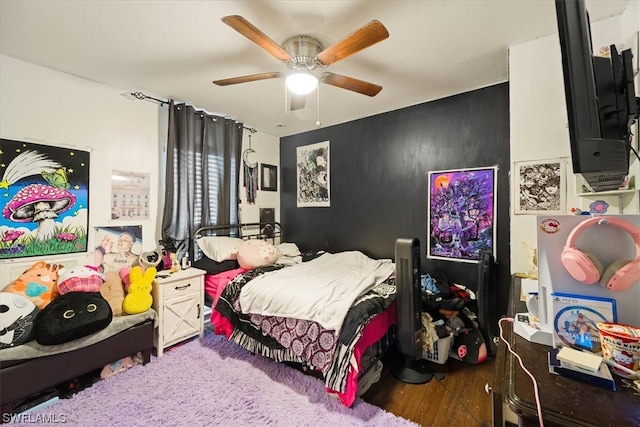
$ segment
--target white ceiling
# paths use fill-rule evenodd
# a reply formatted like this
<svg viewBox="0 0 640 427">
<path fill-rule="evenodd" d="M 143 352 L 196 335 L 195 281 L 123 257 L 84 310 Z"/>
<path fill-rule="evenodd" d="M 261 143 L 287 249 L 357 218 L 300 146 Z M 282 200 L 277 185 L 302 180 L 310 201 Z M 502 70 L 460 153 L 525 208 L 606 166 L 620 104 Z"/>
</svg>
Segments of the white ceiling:
<svg viewBox="0 0 640 427">
<path fill-rule="evenodd" d="M 315 93 L 308 96 L 305 109 L 287 113 L 283 78 L 221 87 L 211 84 L 212 80 L 271 71 L 288 72 L 286 66 L 222 22 L 221 17 L 234 14 L 243 16 L 279 44 L 291 36 L 305 34 L 315 37 L 328 47 L 372 19 L 380 20 L 390 32 L 390 38 L 330 66 L 325 70 L 382 85 L 384 89 L 374 98 L 323 84 L 319 91 L 319 119 L 323 127 L 353 120 L 504 82 L 508 79 L 508 46 L 557 33 L 554 0 L 292 1 L 132 1 L 112 0 L 90 1 L 20 1 L 0 0 L 0 53 L 26 61 L 116 87 L 126 92 L 141 91 L 149 96 L 187 102 L 207 111 L 233 117 L 261 131 L 277 136 L 284 136 L 315 129 L 318 111 Z M 586 4 L 593 21 L 621 14 L 630 0 L 587 0 Z"/>
</svg>

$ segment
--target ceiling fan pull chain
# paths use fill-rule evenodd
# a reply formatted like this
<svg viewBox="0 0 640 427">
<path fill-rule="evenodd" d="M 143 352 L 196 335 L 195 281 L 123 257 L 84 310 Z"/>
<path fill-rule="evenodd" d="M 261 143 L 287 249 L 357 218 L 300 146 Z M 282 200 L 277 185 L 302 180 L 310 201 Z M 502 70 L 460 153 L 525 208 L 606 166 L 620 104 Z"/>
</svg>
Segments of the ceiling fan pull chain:
<svg viewBox="0 0 640 427">
<path fill-rule="evenodd" d="M 285 115 L 289 114 L 288 113 L 289 106 L 288 97 L 288 90 L 285 83 L 283 86 L 285 94 L 284 101 L 285 101 L 284 104 Z"/>
<path fill-rule="evenodd" d="M 317 113 L 316 128 L 320 128 L 321 127 L 320 116 L 320 86 L 318 86 L 316 90 L 317 96 Z"/>
</svg>

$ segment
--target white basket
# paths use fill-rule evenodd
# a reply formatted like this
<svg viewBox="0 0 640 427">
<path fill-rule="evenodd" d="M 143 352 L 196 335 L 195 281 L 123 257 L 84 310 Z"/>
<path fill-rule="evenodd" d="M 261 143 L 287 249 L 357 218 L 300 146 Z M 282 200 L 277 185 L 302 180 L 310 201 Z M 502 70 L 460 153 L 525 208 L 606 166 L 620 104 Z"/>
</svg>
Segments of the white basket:
<svg viewBox="0 0 640 427">
<path fill-rule="evenodd" d="M 438 340 L 434 342 L 433 346 L 432 351 L 422 351 L 422 358 L 439 364 L 444 364 L 447 360 L 449 356 L 451 349 L 454 335 L 450 334 L 449 336 Z"/>
</svg>

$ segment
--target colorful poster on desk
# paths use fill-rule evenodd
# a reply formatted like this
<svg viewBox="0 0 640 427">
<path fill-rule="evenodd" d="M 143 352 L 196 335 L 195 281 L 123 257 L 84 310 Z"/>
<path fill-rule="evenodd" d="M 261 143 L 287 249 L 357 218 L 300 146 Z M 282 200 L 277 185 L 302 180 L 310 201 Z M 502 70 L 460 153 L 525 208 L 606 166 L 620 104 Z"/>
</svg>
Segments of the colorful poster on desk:
<svg viewBox="0 0 640 427">
<path fill-rule="evenodd" d="M 554 317 L 553 324 L 556 344 L 585 349 L 595 353 L 601 353 L 600 335 L 596 326 L 597 322 L 617 322 L 616 307 L 615 299 L 560 293 L 552 293 L 552 301 Z"/>
</svg>

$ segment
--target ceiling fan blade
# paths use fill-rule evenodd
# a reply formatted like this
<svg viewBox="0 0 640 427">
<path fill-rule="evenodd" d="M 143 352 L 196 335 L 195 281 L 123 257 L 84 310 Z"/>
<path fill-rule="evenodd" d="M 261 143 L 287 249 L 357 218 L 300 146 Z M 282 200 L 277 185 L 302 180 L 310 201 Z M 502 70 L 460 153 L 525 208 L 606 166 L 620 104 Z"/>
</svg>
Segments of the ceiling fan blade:
<svg viewBox="0 0 640 427">
<path fill-rule="evenodd" d="M 300 110 L 305 108 L 306 95 L 302 95 L 296 94 L 291 93 L 290 105 L 290 109 L 291 111 Z"/>
<path fill-rule="evenodd" d="M 255 43 L 270 54 L 279 60 L 285 62 L 293 61 L 291 55 L 275 42 L 243 17 L 238 15 L 231 15 L 221 18 L 223 22 Z"/>
<path fill-rule="evenodd" d="M 317 55 L 317 60 L 321 63 L 326 66 L 352 55 L 383 40 L 389 37 L 389 33 L 382 23 L 377 20 L 372 20 L 333 45 L 325 49 Z"/>
<path fill-rule="evenodd" d="M 326 84 L 360 93 L 372 97 L 378 94 L 382 90 L 382 86 L 354 78 L 328 72 L 324 72 L 320 77 L 320 81 Z"/>
<path fill-rule="evenodd" d="M 230 78 L 218 80 L 214 80 L 213 83 L 220 86 L 224 86 L 236 84 L 256 81 L 269 79 L 282 77 L 284 73 L 278 72 L 267 72 L 265 73 L 261 73 L 249 75 Z"/>
</svg>

